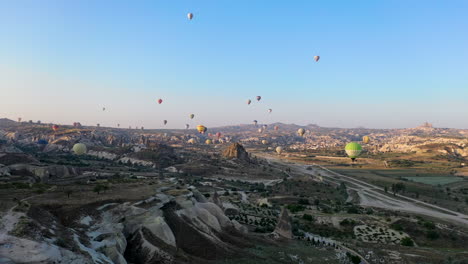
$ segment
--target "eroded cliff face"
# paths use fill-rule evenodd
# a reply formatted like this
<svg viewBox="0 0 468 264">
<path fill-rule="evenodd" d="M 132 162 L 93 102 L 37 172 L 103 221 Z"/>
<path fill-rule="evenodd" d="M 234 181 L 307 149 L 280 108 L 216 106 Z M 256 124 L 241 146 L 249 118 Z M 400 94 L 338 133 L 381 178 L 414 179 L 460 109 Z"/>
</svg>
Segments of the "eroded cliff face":
<svg viewBox="0 0 468 264">
<path fill-rule="evenodd" d="M 237 143 L 233 143 L 223 150 L 222 156 L 229 159 L 233 159 L 233 158 L 241 160 L 241 161 L 250 162 L 249 154 L 247 152 L 241 144 Z"/>
<path fill-rule="evenodd" d="M 72 262 L 65 263 L 119 263 L 202 263 L 207 260 L 212 260 L 235 255 L 241 247 L 246 246 L 245 228 L 238 223 L 227 218 L 219 206 L 199 197 L 195 189 L 177 189 L 178 195 L 170 195 L 171 189 L 166 188 L 157 190 L 154 196 L 138 202 L 130 202 L 83 205 L 72 210 L 68 209 L 45 207 L 30 208 L 27 213 L 14 210 L 3 217 L 0 236 L 2 243 L 9 247 L 0 247 L 0 255 L 14 262 L 25 263 L 48 263 L 65 259 Z M 19 248 L 35 250 L 34 258 L 19 253 Z M 17 231 L 20 225 L 27 223 L 20 235 Z"/>
</svg>

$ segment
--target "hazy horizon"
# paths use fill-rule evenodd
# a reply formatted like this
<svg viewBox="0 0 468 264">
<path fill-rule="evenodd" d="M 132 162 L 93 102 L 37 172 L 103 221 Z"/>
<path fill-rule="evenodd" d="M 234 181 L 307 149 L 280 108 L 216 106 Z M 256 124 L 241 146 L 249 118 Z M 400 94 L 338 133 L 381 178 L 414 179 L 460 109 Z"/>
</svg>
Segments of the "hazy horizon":
<svg viewBox="0 0 468 264">
<path fill-rule="evenodd" d="M 316 124 L 323 127 L 409 128 L 418 126 L 426 121 L 437 127 L 468 128 L 468 80 L 466 76 L 468 69 L 468 42 L 466 13 L 468 1 L 394 1 L 390 2 L 304 1 L 291 2 L 249 1 L 178 1 L 141 1 L 137 2 L 117 1 L 27 1 L 0 3 L 0 81 L 0 117 L 64 124 L 80 122 L 84 125 L 97 125 L 126 128 L 136 126 L 151 129 L 183 129 L 187 123 L 193 128 L 198 124 L 214 127 L 249 123 L 257 119 L 259 123 Z M 191 22 L 185 17 L 188 12 L 195 13 Z M 322 56 L 319 62 L 312 61 L 315 55 Z M 257 95 L 263 96 L 259 103 L 254 99 Z M 165 101 L 160 105 L 155 101 L 160 98 Z M 247 99 L 253 100 L 249 107 L 246 103 Z M 195 114 L 193 121 L 188 117 L 191 113 Z M 167 127 L 161 122 L 168 120 Z"/>
</svg>

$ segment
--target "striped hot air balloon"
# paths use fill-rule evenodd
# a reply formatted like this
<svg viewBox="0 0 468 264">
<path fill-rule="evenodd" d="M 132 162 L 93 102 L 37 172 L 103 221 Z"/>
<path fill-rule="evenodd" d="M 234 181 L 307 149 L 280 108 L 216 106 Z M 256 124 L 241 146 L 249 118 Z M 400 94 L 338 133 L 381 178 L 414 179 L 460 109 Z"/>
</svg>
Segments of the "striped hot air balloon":
<svg viewBox="0 0 468 264">
<path fill-rule="evenodd" d="M 345 151 L 347 154 L 351 159 L 354 162 L 357 157 L 361 154 L 362 150 L 362 146 L 359 144 L 355 142 L 350 142 L 352 143 L 348 143 L 345 147 Z"/>
</svg>

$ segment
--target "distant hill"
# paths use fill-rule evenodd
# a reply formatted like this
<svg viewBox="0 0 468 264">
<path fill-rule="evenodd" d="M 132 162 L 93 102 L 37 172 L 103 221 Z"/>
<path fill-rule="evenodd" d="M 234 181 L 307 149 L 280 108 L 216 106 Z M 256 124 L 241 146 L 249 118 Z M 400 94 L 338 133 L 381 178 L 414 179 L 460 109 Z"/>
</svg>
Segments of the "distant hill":
<svg viewBox="0 0 468 264">
<path fill-rule="evenodd" d="M 18 123 L 14 121 L 6 118 L 0 118 L 0 127 L 8 127 L 14 125 L 15 125 Z"/>
</svg>

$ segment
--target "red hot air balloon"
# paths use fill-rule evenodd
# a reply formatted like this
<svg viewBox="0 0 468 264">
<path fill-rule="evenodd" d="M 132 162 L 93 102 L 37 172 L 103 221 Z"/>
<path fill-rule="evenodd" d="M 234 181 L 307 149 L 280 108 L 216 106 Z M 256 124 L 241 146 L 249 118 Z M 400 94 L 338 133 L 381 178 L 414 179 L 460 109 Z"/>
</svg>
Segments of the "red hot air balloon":
<svg viewBox="0 0 468 264">
<path fill-rule="evenodd" d="M 59 127 L 58 125 L 53 125 L 52 128 L 54 132 L 58 131 Z"/>
<path fill-rule="evenodd" d="M 220 138 L 222 134 L 219 132 L 217 132 L 216 135 L 218 139 Z"/>
<path fill-rule="evenodd" d="M 274 130 L 278 131 L 279 130 L 279 126 L 274 126 Z"/>
<path fill-rule="evenodd" d="M 249 98 L 247 101 L 248 106 L 249 105 L 251 104 L 251 100 Z"/>
<path fill-rule="evenodd" d="M 161 99 L 159 99 L 157 100 L 158 104 L 162 104 L 163 100 Z"/>
<path fill-rule="evenodd" d="M 259 101 L 261 100 L 261 96 L 256 96 L 256 100 Z"/>
</svg>

